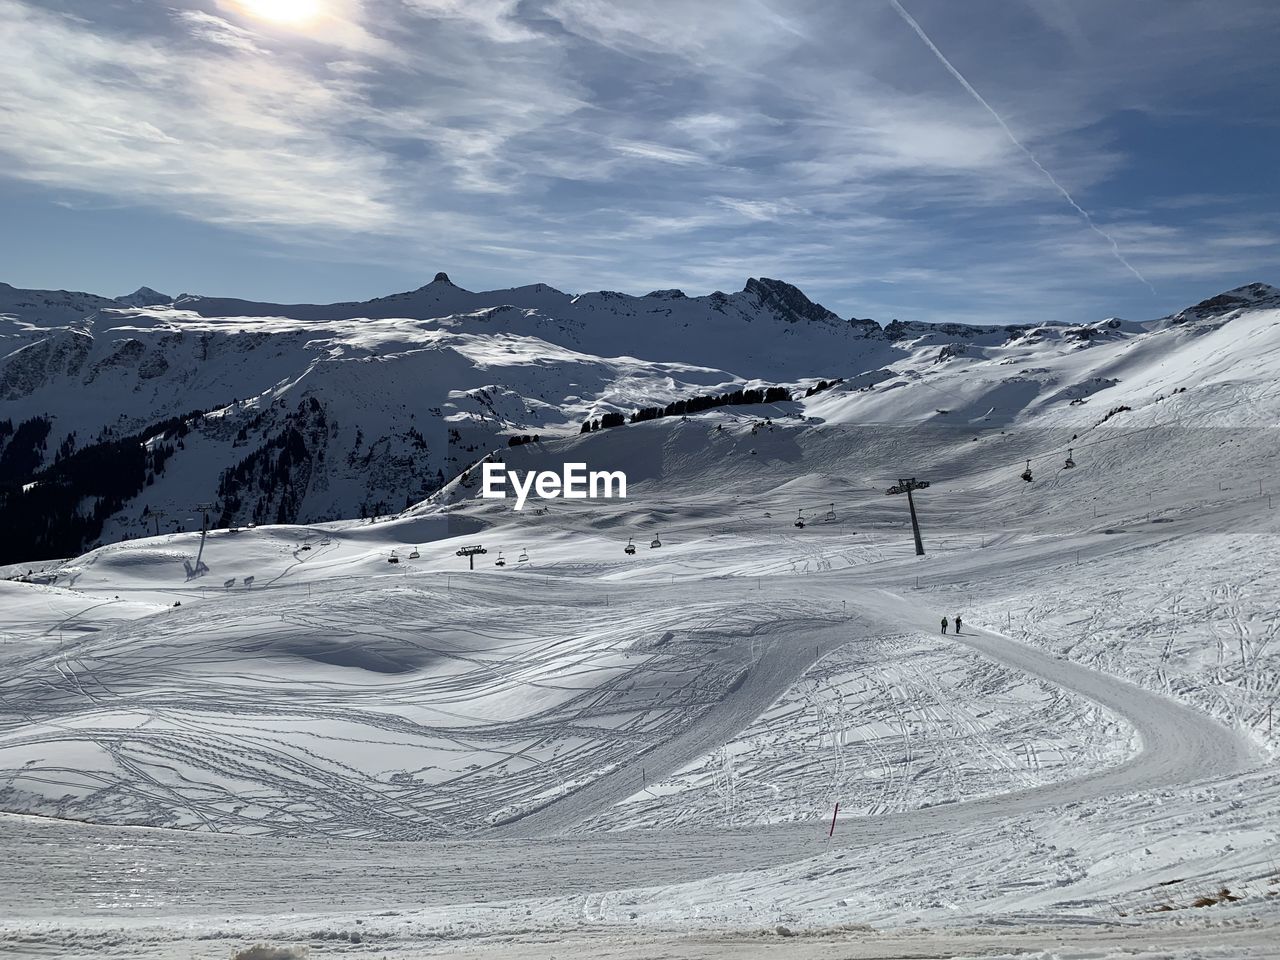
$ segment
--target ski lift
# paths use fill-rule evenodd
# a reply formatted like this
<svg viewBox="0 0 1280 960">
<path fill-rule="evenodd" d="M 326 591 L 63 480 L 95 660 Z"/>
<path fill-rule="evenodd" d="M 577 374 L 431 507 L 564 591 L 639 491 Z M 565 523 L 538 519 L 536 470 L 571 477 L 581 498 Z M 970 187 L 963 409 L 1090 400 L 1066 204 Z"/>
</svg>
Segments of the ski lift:
<svg viewBox="0 0 1280 960">
<path fill-rule="evenodd" d="M 517 563 L 525 563 L 529 561 L 529 557 L 526 550 L 522 548 L 521 553 L 517 559 Z"/>
<path fill-rule="evenodd" d="M 633 555 L 637 552 L 633 542 L 633 538 L 629 538 L 628 543 L 624 549 L 625 554 L 629 555 Z"/>
<path fill-rule="evenodd" d="M 797 519 L 793 525 L 798 528 L 803 529 L 806 525 L 803 519 L 803 508 L 799 508 L 798 513 Z"/>
<path fill-rule="evenodd" d="M 388 558 L 388 563 L 393 564 L 398 564 L 400 561 L 400 559 L 396 552 L 393 550 Z"/>
<path fill-rule="evenodd" d="M 310 544 L 303 544 L 300 549 L 300 550 L 304 552 L 306 551 L 310 551 L 312 548 Z"/>
<path fill-rule="evenodd" d="M 1070 469 L 1076 466 L 1075 462 L 1072 456 L 1072 448 L 1069 448 L 1067 457 L 1064 464 L 1064 469 Z"/>
<path fill-rule="evenodd" d="M 660 539 L 656 534 L 654 538 L 650 544 L 650 548 L 657 548 L 662 546 Z"/>
<path fill-rule="evenodd" d="M 503 553 L 500 549 L 498 557 L 495 562 L 495 566 L 502 567 L 506 566 L 506 562 L 503 556 Z"/>
<path fill-rule="evenodd" d="M 415 546 L 411 553 L 408 555 L 408 559 L 420 559 L 420 553 L 417 547 Z"/>
<path fill-rule="evenodd" d="M 1020 476 L 1024 481 L 1031 482 L 1033 478 L 1032 472 L 1030 466 L 1030 460 L 1027 460 L 1025 469 Z"/>
</svg>

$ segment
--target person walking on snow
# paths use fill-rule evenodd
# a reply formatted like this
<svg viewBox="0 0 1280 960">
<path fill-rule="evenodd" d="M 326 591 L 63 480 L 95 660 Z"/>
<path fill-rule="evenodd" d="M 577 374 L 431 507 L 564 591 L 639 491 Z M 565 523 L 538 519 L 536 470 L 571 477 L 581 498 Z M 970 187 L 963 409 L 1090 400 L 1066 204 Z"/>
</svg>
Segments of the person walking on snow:
<svg viewBox="0 0 1280 960">
<path fill-rule="evenodd" d="M 941 633 L 945 635 L 947 633 L 948 623 L 948 618 L 944 615 L 941 619 Z"/>
<path fill-rule="evenodd" d="M 956 615 L 954 619 L 955 625 L 954 633 L 958 635 L 961 631 L 961 627 L 962 623 L 960 615 Z"/>
</svg>

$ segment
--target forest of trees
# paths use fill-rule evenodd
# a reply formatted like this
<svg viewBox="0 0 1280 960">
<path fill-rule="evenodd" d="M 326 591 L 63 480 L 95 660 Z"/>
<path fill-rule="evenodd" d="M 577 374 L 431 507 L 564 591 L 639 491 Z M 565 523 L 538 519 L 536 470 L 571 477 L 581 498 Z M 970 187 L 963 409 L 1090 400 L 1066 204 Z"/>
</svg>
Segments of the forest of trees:
<svg viewBox="0 0 1280 960">
<path fill-rule="evenodd" d="M 17 472 L 21 463 L 30 463 L 31 438 L 39 434 L 41 450 L 51 428 L 50 422 L 28 428 L 29 420 L 12 432 L 4 449 L 6 468 L 0 479 L 0 527 L 6 534 L 0 541 L 0 564 L 75 556 L 100 536 L 105 521 L 154 480 L 175 448 L 167 439 L 181 440 L 190 431 L 190 421 L 203 415 L 203 409 L 182 416 L 167 418 L 126 436 L 104 439 L 61 456 L 51 465 L 32 474 Z M 28 432 L 18 455 L 7 458 L 24 426 Z M 156 436 L 164 439 L 148 449 L 145 441 Z"/>
<path fill-rule="evenodd" d="M 286 416 L 284 428 L 274 437 L 234 466 L 223 471 L 219 480 L 218 497 L 224 507 L 216 525 L 228 526 L 236 522 L 273 523 L 294 523 L 312 471 L 313 457 L 304 433 L 323 433 L 327 425 L 324 407 L 312 396 L 299 406 L 297 411 Z"/>
<path fill-rule="evenodd" d="M 33 476 L 43 462 L 47 439 L 53 423 L 45 417 L 35 417 L 22 422 L 16 428 L 8 418 L 0 422 L 0 484 L 21 484 Z"/>
<path fill-rule="evenodd" d="M 830 388 L 843 382 L 843 378 L 837 378 L 831 381 L 821 380 L 808 388 L 805 392 L 804 396 L 808 398 L 822 391 Z"/>
<path fill-rule="evenodd" d="M 632 424 L 672 416 L 682 416 L 720 407 L 790 401 L 791 396 L 787 388 L 773 386 L 765 389 L 754 388 L 740 389 L 729 393 L 714 395 L 700 395 L 672 402 L 664 407 L 648 407 L 637 410 L 629 417 Z M 628 421 L 623 414 L 614 412 L 605 414 L 597 419 L 584 422 L 580 432 L 585 433 L 622 425 Z"/>
</svg>

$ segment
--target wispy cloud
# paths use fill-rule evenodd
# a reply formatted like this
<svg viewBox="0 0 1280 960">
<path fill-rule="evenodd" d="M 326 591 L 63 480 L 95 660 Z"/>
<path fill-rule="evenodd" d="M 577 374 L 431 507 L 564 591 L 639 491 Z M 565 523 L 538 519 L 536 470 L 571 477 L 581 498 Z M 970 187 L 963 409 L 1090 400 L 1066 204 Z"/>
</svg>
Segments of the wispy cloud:
<svg viewBox="0 0 1280 960">
<path fill-rule="evenodd" d="M 704 164 L 708 161 L 695 151 L 658 143 L 623 140 L 614 141 L 613 146 L 619 153 L 638 158 L 679 165 Z"/>
<path fill-rule="evenodd" d="M 533 40 L 539 37 L 538 32 L 521 22 L 517 16 L 519 0 L 405 0 L 407 6 L 429 20 L 452 20 L 464 22 L 476 29 L 484 36 L 500 43 L 509 43 Z"/>
<path fill-rule="evenodd" d="M 262 54 L 262 50 L 255 41 L 253 32 L 235 25 L 223 18 L 197 10 L 175 11 L 175 17 L 181 22 L 187 25 L 192 36 L 205 41 L 249 54 Z"/>
</svg>

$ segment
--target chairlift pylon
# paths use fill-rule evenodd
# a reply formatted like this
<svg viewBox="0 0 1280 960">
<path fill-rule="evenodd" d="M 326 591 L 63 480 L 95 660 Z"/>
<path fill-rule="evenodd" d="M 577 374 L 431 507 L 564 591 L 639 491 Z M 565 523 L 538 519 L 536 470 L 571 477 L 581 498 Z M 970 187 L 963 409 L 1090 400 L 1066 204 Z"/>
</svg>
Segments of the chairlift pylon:
<svg viewBox="0 0 1280 960">
<path fill-rule="evenodd" d="M 1020 475 L 1022 480 L 1029 482 L 1033 480 L 1032 472 L 1030 466 L 1030 460 L 1027 460 L 1024 472 Z"/>
</svg>

